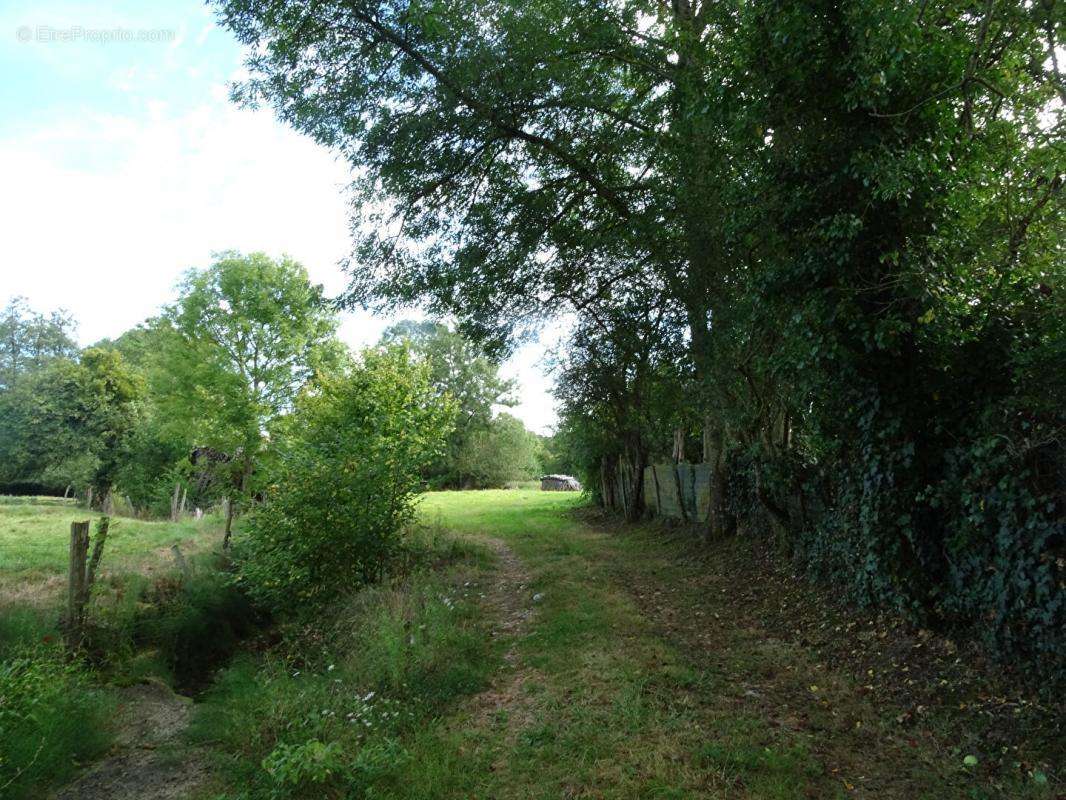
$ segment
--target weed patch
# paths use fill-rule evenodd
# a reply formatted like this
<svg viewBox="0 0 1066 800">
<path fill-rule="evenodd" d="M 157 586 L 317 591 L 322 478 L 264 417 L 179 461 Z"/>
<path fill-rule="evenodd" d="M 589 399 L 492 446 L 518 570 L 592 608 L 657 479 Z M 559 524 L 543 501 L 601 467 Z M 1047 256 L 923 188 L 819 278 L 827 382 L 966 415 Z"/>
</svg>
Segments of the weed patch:
<svg viewBox="0 0 1066 800">
<path fill-rule="evenodd" d="M 113 736 L 108 724 L 114 701 L 107 692 L 93 687 L 89 676 L 79 664 L 68 662 L 60 646 L 47 644 L 6 646 L 0 664 L 0 796 L 14 800 L 40 798 L 45 790 L 72 775 L 79 763 L 104 753 Z M 27 625 L 15 635 L 21 639 L 30 629 Z"/>
<path fill-rule="evenodd" d="M 407 575 L 383 585 L 365 587 L 319 616 L 316 622 L 291 623 L 281 628 L 282 641 L 267 653 L 243 655 L 224 671 L 199 708 L 190 734 L 195 742 L 212 745 L 221 754 L 218 760 L 222 797 L 261 798 L 360 797 L 371 785 L 379 792 L 395 782 L 409 760 L 408 740 L 460 697 L 484 687 L 499 657 L 478 619 L 479 597 L 471 559 L 440 569 L 440 560 L 455 552 L 451 547 L 424 554 L 412 562 L 438 563 L 436 570 L 415 566 Z"/>
</svg>

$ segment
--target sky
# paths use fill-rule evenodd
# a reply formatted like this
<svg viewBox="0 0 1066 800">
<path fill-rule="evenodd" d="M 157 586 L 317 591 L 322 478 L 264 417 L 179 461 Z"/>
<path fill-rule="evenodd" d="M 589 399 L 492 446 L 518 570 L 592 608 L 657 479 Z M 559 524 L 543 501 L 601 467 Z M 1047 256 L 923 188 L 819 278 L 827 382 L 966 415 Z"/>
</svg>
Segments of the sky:
<svg viewBox="0 0 1066 800">
<path fill-rule="evenodd" d="M 330 152 L 278 122 L 271 111 L 242 109 L 228 100 L 228 85 L 242 74 L 243 49 L 199 0 L 68 2 L 5 0 L 0 6 L 0 158 L 0 304 L 20 294 L 39 312 L 65 307 L 77 320 L 82 345 L 121 334 L 173 299 L 177 279 L 187 268 L 209 266 L 213 252 L 231 249 L 289 255 L 301 262 L 330 295 L 341 292 L 347 280 L 337 263 L 350 252 L 347 166 Z M 516 415 L 537 432 L 548 433 L 556 420 L 550 382 L 540 365 L 542 348 L 535 342 L 520 349 L 502 371 L 518 381 Z M 345 315 L 340 336 L 354 348 L 373 343 L 393 320 L 359 312 Z"/>
</svg>

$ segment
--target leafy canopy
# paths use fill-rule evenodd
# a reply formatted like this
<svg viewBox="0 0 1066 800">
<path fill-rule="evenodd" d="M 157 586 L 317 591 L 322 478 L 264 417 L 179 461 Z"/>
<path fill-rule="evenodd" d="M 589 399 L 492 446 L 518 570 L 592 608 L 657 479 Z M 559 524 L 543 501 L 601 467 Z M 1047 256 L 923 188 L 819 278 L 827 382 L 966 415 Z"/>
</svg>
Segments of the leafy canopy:
<svg viewBox="0 0 1066 800">
<path fill-rule="evenodd" d="M 404 320 L 388 328 L 381 338 L 385 345 L 401 343 L 410 349 L 413 359 L 426 366 L 430 383 L 442 398 L 448 398 L 456 407 L 455 423 L 442 454 L 423 471 L 427 479 L 436 485 L 452 487 L 463 487 L 472 475 L 461 466 L 464 451 L 468 449 L 472 438 L 490 429 L 496 407 L 513 405 L 514 382 L 500 377 L 498 362 L 488 356 L 463 335 L 438 322 Z"/>
<path fill-rule="evenodd" d="M 343 359 L 343 349 L 336 339 L 337 318 L 320 287 L 312 284 L 303 266 L 288 258 L 273 259 L 262 253 L 242 254 L 228 251 L 207 269 L 189 271 L 181 285 L 177 302 L 164 314 L 163 346 L 152 375 L 166 416 L 175 424 L 195 432 L 198 444 L 233 454 L 239 450 L 251 457 L 256 453 L 269 424 L 292 406 L 295 396 L 317 370 L 335 366 Z"/>
<path fill-rule="evenodd" d="M 20 377 L 39 369 L 52 358 L 75 358 L 79 351 L 74 339 L 75 325 L 70 314 L 62 310 L 54 311 L 47 316 L 31 309 L 24 298 L 14 296 L 0 313 L 0 391 L 14 387 Z"/>
</svg>

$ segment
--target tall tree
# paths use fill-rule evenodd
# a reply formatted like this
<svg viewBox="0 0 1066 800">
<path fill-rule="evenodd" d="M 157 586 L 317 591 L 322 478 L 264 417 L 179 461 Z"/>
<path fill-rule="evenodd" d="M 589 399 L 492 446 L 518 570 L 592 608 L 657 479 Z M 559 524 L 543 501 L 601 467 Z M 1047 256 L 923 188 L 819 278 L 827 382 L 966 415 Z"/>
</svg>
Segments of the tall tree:
<svg viewBox="0 0 1066 800">
<path fill-rule="evenodd" d="M 649 290 L 680 323 L 705 429 L 704 459 L 714 464 L 716 493 L 744 485 L 760 524 L 791 537 L 814 569 L 846 582 L 856 598 L 907 608 L 930 623 L 979 619 L 994 606 L 998 645 L 1062 647 L 1062 573 L 1052 547 L 1062 536 L 1061 464 L 1063 371 L 1062 212 L 1063 201 L 1061 20 L 1052 3 L 864 0 L 740 3 L 729 0 L 599 0 L 577 4 L 546 0 L 325 0 L 310 6 L 296 0 L 218 0 L 223 19 L 252 50 L 250 79 L 236 92 L 239 101 L 272 103 L 285 121 L 345 153 L 361 176 L 360 238 L 348 301 L 376 305 L 423 302 L 435 313 L 455 315 L 464 331 L 499 345 L 546 314 L 573 310 L 584 326 L 625 298 Z M 602 375 L 594 389 L 618 385 L 617 375 Z M 640 303 L 617 329 L 640 322 Z"/>
<path fill-rule="evenodd" d="M 118 485 L 136 508 L 158 514 L 168 513 L 174 518 L 180 513 L 182 496 L 196 505 L 206 506 L 214 499 L 206 480 L 209 476 L 201 471 L 202 481 L 192 482 L 191 453 L 198 443 L 195 428 L 190 427 L 186 414 L 173 415 L 169 398 L 159 395 L 160 372 L 168 369 L 165 359 L 172 331 L 167 320 L 156 317 L 126 331 L 115 339 L 99 344 L 121 353 L 126 363 L 140 375 L 149 388 L 139 406 L 138 423 L 128 443 L 118 477 Z"/>
<path fill-rule="evenodd" d="M 619 297 L 611 304 L 600 303 L 576 324 L 556 370 L 556 395 L 560 403 L 565 429 L 583 470 L 582 479 L 609 506 L 621 508 L 630 520 L 640 519 L 644 512 L 644 470 L 655 453 L 660 453 L 673 430 L 684 427 L 682 397 L 689 373 L 683 355 L 681 315 L 652 291 Z"/>
<path fill-rule="evenodd" d="M 455 456 L 453 468 L 459 476 L 461 486 L 479 488 L 501 488 L 512 482 L 532 479 L 538 471 L 538 441 L 536 435 L 526 429 L 522 421 L 508 413 L 500 413 L 486 425 L 470 433 Z"/>
<path fill-rule="evenodd" d="M 19 382 L 13 389 L 0 394 L 0 459 L 4 481 L 34 483 L 51 488 L 70 486 L 80 489 L 92 487 L 95 504 L 105 508 L 137 419 L 137 403 L 145 389 L 138 375 L 129 368 L 117 352 L 91 347 L 83 353 L 80 363 L 58 358 Z"/>
<path fill-rule="evenodd" d="M 427 366 L 430 384 L 440 395 L 447 395 L 456 406 L 455 422 L 444 449 L 435 462 L 426 467 L 426 477 L 435 483 L 446 486 L 461 486 L 465 482 L 461 456 L 476 433 L 487 431 L 491 425 L 496 407 L 513 405 L 514 382 L 500 377 L 498 362 L 488 356 L 468 339 L 440 322 L 405 320 L 386 329 L 382 337 L 382 344 L 404 343 L 418 360 Z"/>
<path fill-rule="evenodd" d="M 691 363 L 708 394 L 719 386 L 718 371 L 733 355 L 716 346 L 738 275 L 757 259 L 758 234 L 745 207 L 730 208 L 727 201 L 749 198 L 753 189 L 750 156 L 766 147 L 759 126 L 735 115 L 748 87 L 733 73 L 742 6 L 707 0 L 600 0 L 582 4 L 480 0 L 444 3 L 397 0 L 316 3 L 313 12 L 300 3 L 281 0 L 220 0 L 222 18 L 255 53 L 249 60 L 252 76 L 235 95 L 244 103 L 272 102 L 284 120 L 345 153 L 362 174 L 360 234 L 348 302 L 367 304 L 425 303 L 434 313 L 455 314 L 463 331 L 499 346 L 546 316 L 569 310 L 581 313 L 629 286 L 654 287 L 684 315 Z M 721 439 L 716 416 L 707 417 Z"/>
<path fill-rule="evenodd" d="M 75 358 L 79 349 L 74 340 L 75 325 L 69 313 L 59 310 L 46 315 L 33 311 L 23 297 L 14 297 L 0 313 L 0 390 L 13 387 L 21 375 L 42 367 L 49 360 L 55 358 Z"/>
<path fill-rule="evenodd" d="M 290 407 L 294 397 L 318 369 L 334 369 L 343 358 L 343 348 L 335 337 L 337 319 L 320 286 L 312 285 L 304 268 L 290 258 L 272 259 L 264 254 L 227 252 L 207 269 L 190 271 L 181 285 L 179 299 L 165 314 L 167 336 L 152 378 L 168 418 L 194 432 L 199 444 L 225 454 L 232 488 L 226 524 L 227 545 L 238 500 L 246 491 L 269 424 Z"/>
</svg>

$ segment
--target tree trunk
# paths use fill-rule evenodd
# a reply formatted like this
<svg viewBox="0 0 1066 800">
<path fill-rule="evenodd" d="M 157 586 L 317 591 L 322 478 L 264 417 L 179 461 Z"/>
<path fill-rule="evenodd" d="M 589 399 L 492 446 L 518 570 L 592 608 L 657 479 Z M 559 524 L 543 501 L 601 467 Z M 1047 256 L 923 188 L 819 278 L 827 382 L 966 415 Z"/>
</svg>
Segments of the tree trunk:
<svg viewBox="0 0 1066 800">
<path fill-rule="evenodd" d="M 179 518 L 179 494 L 181 486 L 180 482 L 176 482 L 172 496 L 171 503 L 170 522 L 177 522 Z"/>
<path fill-rule="evenodd" d="M 679 463 L 685 461 L 685 432 L 683 428 L 679 428 L 674 431 L 672 457 L 673 463 Z"/>
<path fill-rule="evenodd" d="M 88 564 L 84 589 L 84 602 L 87 603 L 89 592 L 95 580 L 97 570 L 101 561 L 104 546 L 109 532 L 110 518 L 105 516 L 98 521 L 96 535 L 94 541 L 92 554 Z"/>
<path fill-rule="evenodd" d="M 711 427 L 708 419 L 704 431 L 704 459 L 710 466 L 710 490 L 707 534 L 713 538 L 726 538 L 736 532 L 736 520 L 726 507 L 727 480 L 726 456 L 720 429 Z"/>
<path fill-rule="evenodd" d="M 251 457 L 246 454 L 242 456 L 242 465 L 237 488 L 237 493 L 238 497 L 242 498 L 247 490 L 248 479 L 250 478 L 252 466 Z M 230 497 L 228 504 L 223 545 L 223 550 L 228 550 L 230 544 L 232 529 L 232 524 L 235 513 L 235 507 L 237 503 L 237 497 Z"/>
<path fill-rule="evenodd" d="M 630 504 L 625 469 L 624 455 L 619 455 L 617 461 L 617 473 L 618 477 L 617 482 L 621 495 L 621 502 L 623 515 L 627 520 L 630 519 Z"/>
<path fill-rule="evenodd" d="M 230 497 L 225 500 L 225 524 L 223 546 L 223 550 L 228 550 L 230 542 L 231 536 L 235 502 L 233 498 Z"/>
<path fill-rule="evenodd" d="M 653 482 L 655 488 L 656 510 L 656 514 L 662 517 L 661 489 L 656 467 L 654 464 L 649 466 L 652 471 Z"/>
<path fill-rule="evenodd" d="M 628 449 L 629 453 L 628 463 L 624 464 L 622 455 L 620 458 L 620 466 L 623 466 L 621 481 L 625 491 L 625 514 L 626 520 L 632 522 L 641 519 L 645 513 L 644 490 L 644 470 L 647 465 L 647 452 L 639 438 L 631 442 Z M 628 466 L 628 475 L 625 473 Z"/>
<path fill-rule="evenodd" d="M 791 528 L 789 514 L 776 503 L 766 490 L 761 477 L 761 471 L 756 467 L 756 496 L 763 508 L 767 513 L 771 521 L 771 526 L 779 543 L 783 543 L 788 537 Z"/>
<path fill-rule="evenodd" d="M 607 458 L 601 456 L 600 463 L 601 496 L 600 498 L 601 506 L 606 509 L 614 509 L 614 487 L 612 482 Z"/>
</svg>

